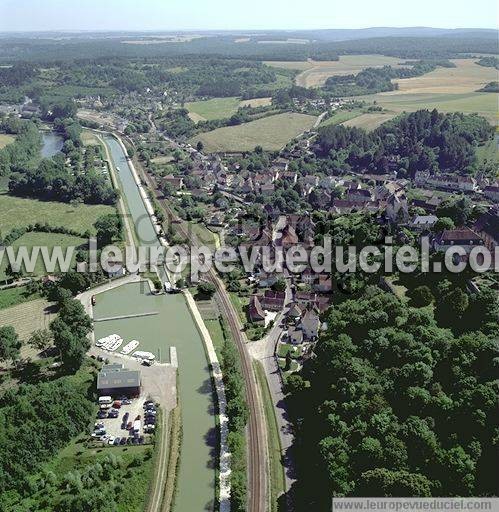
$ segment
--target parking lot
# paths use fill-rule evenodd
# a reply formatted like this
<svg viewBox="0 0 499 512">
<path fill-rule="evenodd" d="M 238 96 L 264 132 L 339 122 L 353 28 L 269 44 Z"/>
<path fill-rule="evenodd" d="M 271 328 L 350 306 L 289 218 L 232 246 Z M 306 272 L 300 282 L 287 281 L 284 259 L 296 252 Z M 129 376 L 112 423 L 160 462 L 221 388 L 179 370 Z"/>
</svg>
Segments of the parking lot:
<svg viewBox="0 0 499 512">
<path fill-rule="evenodd" d="M 144 431 L 144 422 L 145 418 L 144 409 L 145 395 L 141 397 L 129 400 L 132 403 L 123 403 L 118 407 L 119 404 L 115 401 L 112 406 L 107 409 L 103 410 L 102 415 L 106 414 L 107 417 L 101 418 L 97 415 L 95 419 L 95 430 L 102 429 L 106 434 L 91 436 L 98 442 L 109 443 L 109 439 L 124 438 L 131 438 L 136 437 L 140 440 L 140 444 L 149 442 L 149 434 Z M 135 437 L 133 428 L 127 431 L 127 425 L 131 427 L 140 416 L 140 429 Z M 114 410 L 118 412 L 117 417 L 109 417 L 109 413 Z"/>
</svg>

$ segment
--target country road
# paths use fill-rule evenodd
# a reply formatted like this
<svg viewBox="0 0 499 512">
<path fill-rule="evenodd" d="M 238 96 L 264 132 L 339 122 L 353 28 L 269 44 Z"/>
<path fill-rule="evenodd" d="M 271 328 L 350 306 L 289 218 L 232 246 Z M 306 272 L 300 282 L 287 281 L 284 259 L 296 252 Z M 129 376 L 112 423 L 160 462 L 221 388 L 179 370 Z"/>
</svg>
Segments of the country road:
<svg viewBox="0 0 499 512">
<path fill-rule="evenodd" d="M 155 466 L 154 478 L 151 483 L 150 498 L 145 508 L 145 512 L 162 512 L 162 507 L 168 464 L 168 429 L 167 412 L 163 409 L 161 412 L 161 435 L 156 437 L 156 459 L 158 462 L 156 468 Z"/>
</svg>

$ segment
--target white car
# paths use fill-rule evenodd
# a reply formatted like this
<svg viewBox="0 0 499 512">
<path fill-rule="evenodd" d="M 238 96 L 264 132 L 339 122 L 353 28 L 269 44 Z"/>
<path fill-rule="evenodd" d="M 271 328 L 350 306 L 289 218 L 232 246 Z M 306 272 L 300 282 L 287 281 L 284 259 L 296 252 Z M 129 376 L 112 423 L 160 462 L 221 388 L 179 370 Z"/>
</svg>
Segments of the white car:
<svg viewBox="0 0 499 512">
<path fill-rule="evenodd" d="M 107 441 L 109 445 L 112 445 L 114 443 L 115 437 L 113 436 L 109 436 L 108 439 L 108 441 Z"/>
</svg>

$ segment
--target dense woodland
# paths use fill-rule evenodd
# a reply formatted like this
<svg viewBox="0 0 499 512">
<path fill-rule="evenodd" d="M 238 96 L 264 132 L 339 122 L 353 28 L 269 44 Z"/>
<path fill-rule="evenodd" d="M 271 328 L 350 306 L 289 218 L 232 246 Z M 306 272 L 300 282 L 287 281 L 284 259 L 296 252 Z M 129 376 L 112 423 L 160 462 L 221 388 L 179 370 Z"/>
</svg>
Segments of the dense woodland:
<svg viewBox="0 0 499 512">
<path fill-rule="evenodd" d="M 328 330 L 315 349 L 316 355 L 290 383 L 292 393 L 291 402 L 298 432 L 298 466 L 301 478 L 298 491 L 300 511 L 312 507 L 322 511 L 331 496 L 476 496 L 497 495 L 498 490 L 495 472 L 497 433 L 494 417 L 498 396 L 496 373 L 493 362 L 498 352 L 493 340 L 498 332 L 498 303 L 494 293 L 475 294 L 450 328 L 443 328 L 439 316 L 453 309 L 458 293 L 443 281 L 434 312 L 432 306 L 413 308 L 375 287 L 369 287 L 358 297 L 335 305 L 327 316 Z M 478 325 L 482 330 L 472 331 Z M 474 320 L 469 325 L 468 316 Z"/>
<path fill-rule="evenodd" d="M 390 171 L 391 165 L 395 163 L 400 175 L 409 176 L 420 170 L 465 173 L 471 173 L 476 159 L 475 151 L 478 144 L 488 140 L 493 136 L 493 129 L 484 119 L 476 115 L 465 115 L 461 113 L 443 114 L 436 111 L 421 110 L 413 113 L 403 115 L 382 125 L 370 133 L 360 129 L 341 126 L 328 126 L 319 130 L 319 142 L 321 154 L 329 159 L 332 168 L 341 167 L 358 171 L 366 171 L 382 174 Z"/>
<path fill-rule="evenodd" d="M 323 31 L 309 31 L 289 33 L 262 34 L 263 38 L 251 33 L 247 42 L 237 44 L 238 35 L 222 35 L 196 38 L 186 42 L 171 42 L 167 44 L 122 44 L 126 40 L 142 38 L 136 35 L 128 36 L 124 35 L 120 38 L 102 38 L 95 34 L 91 39 L 85 36 L 68 38 L 63 46 L 55 39 L 34 39 L 19 37 L 5 37 L 0 40 L 0 59 L 7 62 L 22 59 L 28 61 L 65 61 L 84 58 L 121 57 L 132 58 L 183 57 L 191 55 L 209 55 L 254 60 L 305 60 L 309 58 L 317 60 L 336 60 L 340 54 L 381 54 L 404 58 L 418 59 L 439 58 L 458 58 L 464 54 L 497 53 L 497 33 L 493 31 L 452 31 L 446 34 L 429 33 L 416 36 L 411 29 L 403 29 L 387 38 L 383 29 L 378 29 L 377 37 L 366 37 L 353 40 L 350 34 L 336 36 Z M 286 44 L 264 43 L 276 38 L 281 41 L 291 38 L 304 38 L 314 42 L 304 44 Z"/>
</svg>

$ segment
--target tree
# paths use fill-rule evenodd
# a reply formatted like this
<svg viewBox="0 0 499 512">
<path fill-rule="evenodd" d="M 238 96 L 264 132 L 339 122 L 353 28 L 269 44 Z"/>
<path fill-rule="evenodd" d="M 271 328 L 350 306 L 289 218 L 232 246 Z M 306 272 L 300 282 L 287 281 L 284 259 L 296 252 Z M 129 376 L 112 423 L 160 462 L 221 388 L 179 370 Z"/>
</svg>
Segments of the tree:
<svg viewBox="0 0 499 512">
<path fill-rule="evenodd" d="M 286 380 L 286 392 L 292 394 L 298 394 L 306 388 L 306 383 L 302 376 L 298 374 L 293 374 L 288 376 Z"/>
<path fill-rule="evenodd" d="M 437 220 L 433 227 L 433 232 L 438 233 L 444 230 L 451 230 L 455 228 L 455 226 L 454 222 L 451 218 L 447 217 L 442 217 Z"/>
<path fill-rule="evenodd" d="M 52 344 L 53 338 L 52 334 L 49 330 L 45 329 L 38 329 L 33 332 L 28 340 L 28 344 L 32 347 L 41 352 L 45 350 Z"/>
<path fill-rule="evenodd" d="M 278 278 L 276 282 L 272 285 L 272 289 L 275 291 L 279 291 L 281 292 L 286 290 L 286 282 L 284 278 Z"/>
<path fill-rule="evenodd" d="M 98 242 L 101 247 L 111 244 L 113 241 L 121 238 L 121 233 L 122 227 L 121 222 L 119 218 L 116 214 L 108 214 L 98 218 L 94 224 L 97 232 L 97 238 Z"/>
<path fill-rule="evenodd" d="M 83 273 L 72 271 L 63 274 L 61 279 L 58 284 L 58 288 L 69 290 L 74 295 L 76 295 L 87 288 L 89 284 L 86 277 Z"/>
<path fill-rule="evenodd" d="M 197 143 L 196 148 L 198 152 L 202 152 L 204 148 L 204 145 L 202 141 L 200 139 Z"/>
<path fill-rule="evenodd" d="M 216 287 L 211 283 L 206 282 L 202 282 L 198 284 L 197 288 L 198 294 L 207 298 L 212 298 L 216 291 Z"/>
<path fill-rule="evenodd" d="M 418 307 L 422 307 L 430 305 L 434 301 L 434 297 L 429 287 L 425 285 L 421 285 L 423 286 L 416 287 L 412 293 L 412 301 L 414 306 Z"/>
<path fill-rule="evenodd" d="M 18 359 L 21 347 L 21 343 L 15 330 L 13 326 L 2 326 L 0 329 L 0 361 L 5 361 L 5 362 L 9 360 L 14 361 Z"/>
</svg>

